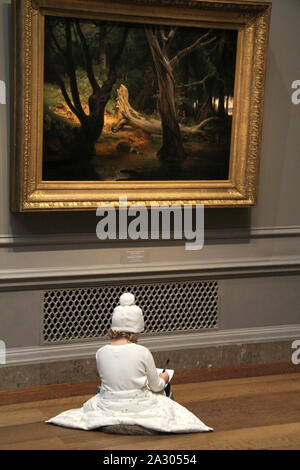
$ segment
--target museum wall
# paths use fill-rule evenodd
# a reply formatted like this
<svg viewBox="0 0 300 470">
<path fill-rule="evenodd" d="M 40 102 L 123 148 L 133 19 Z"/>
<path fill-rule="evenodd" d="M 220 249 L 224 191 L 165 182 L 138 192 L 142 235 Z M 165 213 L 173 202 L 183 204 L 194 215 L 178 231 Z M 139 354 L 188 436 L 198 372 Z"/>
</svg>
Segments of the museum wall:
<svg viewBox="0 0 300 470">
<path fill-rule="evenodd" d="M 0 338 L 5 342 L 8 352 L 12 349 L 11 364 L 27 362 L 20 356 L 30 348 L 38 350 L 32 361 L 38 361 L 38 354 L 46 361 L 50 356 L 43 356 L 40 332 L 43 291 L 50 289 L 99 286 L 106 283 L 165 282 L 177 280 L 217 280 L 219 288 L 219 321 L 217 330 L 193 333 L 189 342 L 189 330 L 181 334 L 181 342 L 170 345 L 167 335 L 161 335 L 145 342 L 155 351 L 174 349 L 178 343 L 184 348 L 239 342 L 289 340 L 300 335 L 299 293 L 300 239 L 300 193 L 299 189 L 300 105 L 291 103 L 292 81 L 300 79 L 299 42 L 300 0 L 273 0 L 266 83 L 265 104 L 259 183 L 258 201 L 255 207 L 246 209 L 205 209 L 205 245 L 200 251 L 186 251 L 183 242 L 157 241 L 100 242 L 95 235 L 97 220 L 95 212 L 13 213 L 9 210 L 10 120 L 11 10 L 9 0 L 0 0 L 0 79 L 6 83 L 6 104 L 0 104 L 0 186 Z M 85 343 L 83 356 L 92 356 L 95 346 Z M 58 360 L 64 359 L 64 346 L 56 356 Z M 76 358 L 76 344 L 71 351 Z"/>
</svg>

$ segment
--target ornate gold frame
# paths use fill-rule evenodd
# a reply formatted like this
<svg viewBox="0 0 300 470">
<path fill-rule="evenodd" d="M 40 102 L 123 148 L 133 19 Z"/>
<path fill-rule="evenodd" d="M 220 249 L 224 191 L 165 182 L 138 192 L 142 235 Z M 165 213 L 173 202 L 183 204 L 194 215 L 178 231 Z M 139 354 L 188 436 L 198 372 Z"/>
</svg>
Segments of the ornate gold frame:
<svg viewBox="0 0 300 470">
<path fill-rule="evenodd" d="M 267 49 L 271 6 L 269 2 L 218 0 L 83 0 L 13 0 L 13 68 L 11 197 L 11 209 L 15 212 L 77 210 L 93 210 L 100 205 L 110 203 L 118 207 L 120 196 L 127 196 L 128 205 L 139 204 L 148 206 L 152 204 L 203 204 L 208 207 L 240 207 L 251 206 L 256 203 L 263 110 Z M 43 64 L 44 18 L 45 14 L 135 22 L 144 22 L 238 29 L 238 35 L 235 89 L 235 105 L 232 128 L 229 179 L 220 181 L 181 181 L 139 182 L 51 181 L 41 181 L 42 160 Z"/>
</svg>

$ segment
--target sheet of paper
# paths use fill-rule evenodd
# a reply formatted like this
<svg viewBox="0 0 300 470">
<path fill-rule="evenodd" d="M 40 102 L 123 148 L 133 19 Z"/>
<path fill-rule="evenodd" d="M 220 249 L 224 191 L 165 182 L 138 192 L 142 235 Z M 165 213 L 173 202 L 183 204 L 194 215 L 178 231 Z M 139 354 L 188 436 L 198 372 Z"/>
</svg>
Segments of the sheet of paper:
<svg viewBox="0 0 300 470">
<path fill-rule="evenodd" d="M 169 382 L 170 382 L 174 374 L 174 370 L 170 369 L 165 369 L 165 370 L 169 375 Z M 163 369 L 161 369 L 157 368 L 158 375 L 159 374 L 163 372 Z"/>
</svg>

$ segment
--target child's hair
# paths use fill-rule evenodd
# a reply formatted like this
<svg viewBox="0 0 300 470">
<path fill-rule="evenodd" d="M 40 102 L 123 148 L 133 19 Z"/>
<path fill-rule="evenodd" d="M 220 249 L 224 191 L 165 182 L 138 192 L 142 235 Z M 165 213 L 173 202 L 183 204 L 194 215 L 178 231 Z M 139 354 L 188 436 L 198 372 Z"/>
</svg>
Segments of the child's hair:
<svg viewBox="0 0 300 470">
<path fill-rule="evenodd" d="M 133 343 L 137 343 L 139 335 L 139 333 L 133 333 L 121 331 L 117 331 L 112 329 L 110 329 L 108 333 L 109 338 L 116 340 L 116 339 L 125 338 L 129 341 Z"/>
</svg>

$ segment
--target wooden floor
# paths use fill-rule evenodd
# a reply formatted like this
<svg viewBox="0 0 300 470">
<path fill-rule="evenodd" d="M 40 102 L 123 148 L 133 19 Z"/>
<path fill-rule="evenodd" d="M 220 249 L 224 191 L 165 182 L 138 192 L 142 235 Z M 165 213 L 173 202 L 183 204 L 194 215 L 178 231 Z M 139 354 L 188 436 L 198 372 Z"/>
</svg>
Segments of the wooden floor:
<svg viewBox="0 0 300 470">
<path fill-rule="evenodd" d="M 85 431 L 70 429 L 44 423 L 44 421 L 64 410 L 80 407 L 91 395 L 77 396 L 13 404 L 0 406 L 0 449 L 36 449 L 61 449 L 124 450 L 128 449 L 161 450 L 231 449 L 235 450 L 250 449 L 300 449 L 300 373 L 263 376 L 174 385 L 172 388 L 175 400 L 189 409 L 208 425 L 214 428 L 214 432 L 189 434 L 149 436 L 125 436 L 111 435 L 96 431 Z"/>
</svg>

